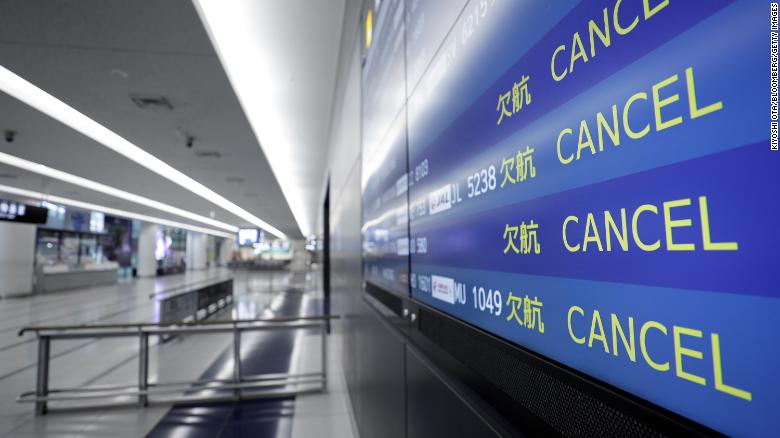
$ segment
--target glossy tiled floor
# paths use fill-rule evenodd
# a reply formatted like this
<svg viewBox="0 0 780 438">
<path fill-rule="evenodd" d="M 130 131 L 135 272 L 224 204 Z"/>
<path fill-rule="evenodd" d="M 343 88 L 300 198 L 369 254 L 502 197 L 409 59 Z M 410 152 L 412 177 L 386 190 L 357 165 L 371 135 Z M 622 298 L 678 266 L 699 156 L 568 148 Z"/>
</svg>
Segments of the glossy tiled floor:
<svg viewBox="0 0 780 438">
<path fill-rule="evenodd" d="M 141 279 L 113 286 L 0 301 L 0 437 L 136 437 L 145 435 L 186 437 L 205 436 L 352 437 L 354 431 L 341 369 L 339 343 L 329 338 L 329 389 L 326 393 L 300 396 L 284 400 L 188 406 L 152 406 L 148 408 L 102 408 L 55 410 L 43 417 L 34 417 L 32 405 L 15 403 L 16 395 L 35 387 L 36 343 L 33 336 L 17 337 L 16 332 L 21 326 L 152 321 L 155 309 L 149 293 L 230 274 L 227 270 L 214 269 L 161 278 Z M 51 387 L 72 387 L 101 384 L 132 384 L 137 376 L 137 343 L 119 339 L 58 341 L 52 345 Z M 235 300 L 231 311 L 233 317 L 252 318 L 315 312 L 318 307 L 318 275 L 311 273 L 287 273 L 237 272 L 233 274 Z M 150 381 L 195 379 L 200 376 L 216 375 L 226 368 L 231 339 L 225 335 L 201 335 L 196 337 L 179 337 L 163 344 L 150 346 Z M 276 371 L 307 372 L 320 365 L 319 338 L 316 333 L 303 333 L 268 339 L 261 336 L 247 340 L 242 350 L 243 360 L 259 372 Z"/>
</svg>

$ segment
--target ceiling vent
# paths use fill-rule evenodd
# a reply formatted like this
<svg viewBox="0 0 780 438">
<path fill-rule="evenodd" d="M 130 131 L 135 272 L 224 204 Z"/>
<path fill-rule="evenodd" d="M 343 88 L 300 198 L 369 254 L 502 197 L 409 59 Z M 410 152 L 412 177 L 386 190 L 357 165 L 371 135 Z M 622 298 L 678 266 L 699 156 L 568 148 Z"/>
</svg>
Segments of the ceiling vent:
<svg viewBox="0 0 780 438">
<path fill-rule="evenodd" d="M 14 180 L 18 178 L 18 176 L 14 174 L 8 173 L 0 173 L 0 179 L 14 179 Z"/>
<path fill-rule="evenodd" d="M 204 158 L 221 158 L 222 154 L 218 151 L 196 151 L 195 154 L 197 157 Z"/>
<path fill-rule="evenodd" d="M 244 194 L 245 197 L 250 198 L 255 198 L 259 197 L 259 194 L 257 193 L 252 192 L 248 192 Z"/>
<path fill-rule="evenodd" d="M 169 100 L 165 97 L 160 95 L 151 95 L 131 94 L 130 97 L 134 104 L 141 109 L 149 111 L 164 112 L 173 111 L 173 106 Z"/>
<path fill-rule="evenodd" d="M 230 177 L 226 178 L 226 181 L 232 183 L 242 183 L 246 180 L 244 178 L 240 177 Z"/>
</svg>

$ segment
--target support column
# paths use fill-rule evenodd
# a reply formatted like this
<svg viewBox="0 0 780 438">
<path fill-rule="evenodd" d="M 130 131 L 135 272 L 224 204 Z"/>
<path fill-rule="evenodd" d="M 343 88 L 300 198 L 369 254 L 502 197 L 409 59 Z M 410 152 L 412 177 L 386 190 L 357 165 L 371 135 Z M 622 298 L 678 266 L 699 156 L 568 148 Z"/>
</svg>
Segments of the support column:
<svg viewBox="0 0 780 438">
<path fill-rule="evenodd" d="M 34 268 L 36 229 L 34 225 L 6 222 L 0 222 L 0 240 L 4 248 L 0 253 L 0 296 L 18 296 L 31 294 L 33 290 L 33 272 Z"/>
<path fill-rule="evenodd" d="M 207 238 L 206 234 L 188 231 L 187 236 L 186 261 L 188 270 L 201 270 L 206 268 L 207 252 Z"/>
<path fill-rule="evenodd" d="M 226 267 L 231 260 L 234 247 L 235 243 L 235 239 L 224 238 L 226 239 L 222 239 L 219 248 L 219 266 Z"/>
<path fill-rule="evenodd" d="M 155 258 L 155 253 L 157 234 L 157 224 L 142 222 L 138 242 L 138 260 L 137 273 L 139 277 L 152 277 L 156 275 L 157 266 L 157 262 Z"/>
<path fill-rule="evenodd" d="M 0 244 L 4 249 L 0 254 L 0 296 L 15 296 L 31 294 L 33 289 L 33 266 L 35 262 L 35 225 L 21 224 L 10 222 L 0 222 Z"/>
<path fill-rule="evenodd" d="M 290 269 L 294 271 L 302 271 L 308 269 L 308 253 L 305 247 L 305 240 L 290 240 L 292 254 L 293 256 L 292 261 L 290 265 Z"/>
</svg>

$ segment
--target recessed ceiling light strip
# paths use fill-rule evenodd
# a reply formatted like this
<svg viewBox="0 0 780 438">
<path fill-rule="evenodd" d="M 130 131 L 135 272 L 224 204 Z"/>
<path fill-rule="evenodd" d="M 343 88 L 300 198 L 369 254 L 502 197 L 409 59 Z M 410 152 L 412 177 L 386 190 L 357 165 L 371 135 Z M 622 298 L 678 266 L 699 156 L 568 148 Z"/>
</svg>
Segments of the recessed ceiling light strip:
<svg viewBox="0 0 780 438">
<path fill-rule="evenodd" d="M 257 217 L 186 175 L 95 121 L 7 69 L 0 65 L 0 89 L 10 95 L 129 159 L 224 209 L 280 238 L 287 238 L 283 232 Z"/>
<path fill-rule="evenodd" d="M 4 185 L 0 185 L 0 192 L 18 196 L 26 197 L 58 204 L 62 204 L 93 211 L 101 212 L 105 214 L 148 222 L 212 235 L 220 237 L 231 238 L 235 238 L 235 235 L 207 228 L 150 216 L 104 206 L 46 194 Z"/>
<path fill-rule="evenodd" d="M 45 176 L 75 185 L 122 199 L 172 214 L 229 231 L 234 233 L 238 231 L 238 227 L 188 211 L 175 207 L 138 195 L 128 192 L 94 181 L 84 178 L 37 163 L 4 153 L 0 152 L 0 162 L 15 167 Z"/>
<path fill-rule="evenodd" d="M 256 16 L 259 11 L 267 7 L 265 3 L 252 0 L 226 2 L 218 0 L 195 0 L 193 1 L 235 93 L 276 178 L 302 234 L 307 236 L 315 231 L 313 220 L 316 216 L 312 210 L 314 206 L 308 200 L 306 187 L 302 183 L 301 174 L 306 168 L 301 166 L 301 161 L 310 158 L 298 150 L 301 129 L 291 121 L 290 106 L 285 94 L 279 92 L 289 79 L 286 70 L 279 70 L 277 61 L 283 56 L 276 41 L 258 38 Z"/>
</svg>

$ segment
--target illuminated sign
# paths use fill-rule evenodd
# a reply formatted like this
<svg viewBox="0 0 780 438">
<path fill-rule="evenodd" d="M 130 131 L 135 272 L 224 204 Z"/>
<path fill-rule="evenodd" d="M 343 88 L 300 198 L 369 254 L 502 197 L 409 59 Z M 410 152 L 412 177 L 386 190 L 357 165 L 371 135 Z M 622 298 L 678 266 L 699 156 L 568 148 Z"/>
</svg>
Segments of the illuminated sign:
<svg viewBox="0 0 780 438">
<path fill-rule="evenodd" d="M 18 222 L 36 224 L 45 224 L 48 216 L 48 209 L 42 207 L 32 206 L 13 201 L 0 200 L 0 220 L 5 221 Z"/>
<path fill-rule="evenodd" d="M 260 238 L 260 234 L 258 229 L 252 228 L 248 228 L 246 229 L 239 229 L 238 234 L 238 242 L 239 246 L 251 246 L 259 242 Z"/>
<path fill-rule="evenodd" d="M 409 177 L 407 173 L 406 119 L 403 109 L 405 99 L 404 84 L 404 55 L 403 34 L 405 30 L 404 18 L 404 0 L 387 0 L 375 3 L 375 8 L 367 18 L 367 32 L 371 29 L 369 21 L 373 23 L 373 29 L 369 35 L 371 43 L 367 51 L 363 74 L 363 116 L 362 143 L 363 245 L 363 259 L 366 281 L 398 294 L 408 296 L 409 290 L 409 254 L 412 249 L 408 237 L 409 212 L 408 205 Z M 443 199 L 436 206 L 443 209 L 447 200 Z"/>
<path fill-rule="evenodd" d="M 526 2 L 468 1 L 460 14 L 442 25 L 432 3 L 405 11 L 409 29 L 392 20 L 394 2 L 387 1 L 374 17 L 376 33 L 363 70 L 364 273 L 366 280 L 403 294 L 404 263 L 408 263 L 411 298 L 727 435 L 764 436 L 774 434 L 774 413 L 780 411 L 780 382 L 774 364 L 780 363 L 780 331 L 775 329 L 780 301 L 775 258 L 780 242 L 776 188 L 780 185 L 780 159 L 772 143 L 777 136 L 771 96 L 770 41 L 770 4 L 724 0 L 701 2 L 635 0 Z M 406 32 L 406 56 L 398 58 L 392 48 L 398 34 Z M 407 206 L 409 237 L 393 219 L 401 207 Z M 374 238 L 376 229 L 389 230 L 389 239 Z M 408 76 L 394 75 L 398 64 L 407 66 Z M 408 191 L 394 186 L 405 175 Z M 405 99 L 397 99 L 396 89 L 409 90 Z"/>
</svg>

